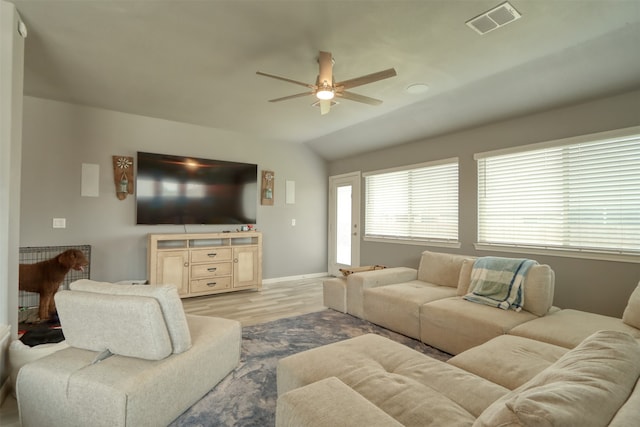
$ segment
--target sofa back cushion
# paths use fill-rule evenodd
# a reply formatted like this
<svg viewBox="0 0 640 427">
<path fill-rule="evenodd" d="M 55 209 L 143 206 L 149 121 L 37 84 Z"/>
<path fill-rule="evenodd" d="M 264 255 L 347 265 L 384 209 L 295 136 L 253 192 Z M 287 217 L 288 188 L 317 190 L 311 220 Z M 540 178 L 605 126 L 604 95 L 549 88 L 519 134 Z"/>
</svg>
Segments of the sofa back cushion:
<svg viewBox="0 0 640 427">
<path fill-rule="evenodd" d="M 541 265 L 537 264 L 529 268 L 523 284 L 524 305 L 521 308 L 540 317 L 546 315 L 552 306 L 553 302 L 555 285 L 555 272 L 547 265 Z M 475 259 L 466 259 L 461 268 L 457 294 L 459 296 L 463 296 L 473 291 L 471 284 L 471 275 L 473 267 L 475 263 Z"/>
<path fill-rule="evenodd" d="M 422 281 L 442 286 L 457 288 L 459 282 L 460 272 L 464 260 L 469 258 L 468 256 L 434 252 L 428 251 L 423 251 L 421 258 L 417 278 Z"/>
<path fill-rule="evenodd" d="M 463 261 L 461 266 L 457 288 L 457 296 L 463 296 L 469 293 L 469 289 L 471 281 L 471 275 L 475 261 L 476 260 L 472 258 L 468 258 Z"/>
<path fill-rule="evenodd" d="M 473 426 L 519 425 L 564 426 L 608 425 L 630 396 L 640 375 L 640 343 L 626 333 L 614 331 L 601 331 L 592 335 L 529 381 L 499 399 L 487 408 L 475 422 Z"/>
<path fill-rule="evenodd" d="M 67 344 L 74 347 L 99 352 L 107 350 L 114 354 L 151 360 L 161 360 L 172 354 L 172 345 L 160 305 L 155 298 L 140 296 L 120 296 L 77 291 L 62 291 L 58 292 L 55 297 L 58 313 Z"/>
<path fill-rule="evenodd" d="M 83 279 L 70 283 L 70 290 L 113 295 L 130 296 L 140 296 L 153 298 L 157 300 L 161 308 L 165 323 L 170 336 L 173 349 L 173 353 L 181 353 L 187 350 L 191 347 L 191 337 L 182 303 L 179 297 L 176 286 L 170 285 L 134 285 L 116 284 Z"/>
<path fill-rule="evenodd" d="M 524 303 L 522 308 L 527 311 L 540 317 L 546 315 L 549 310 L 552 306 L 554 297 L 555 281 L 555 272 L 547 265 L 535 265 L 530 268 L 523 284 L 524 296 Z"/>
<path fill-rule="evenodd" d="M 634 327 L 640 329 L 640 282 L 632 293 L 630 297 L 627 305 L 624 311 L 622 319 L 624 323 Z"/>
</svg>

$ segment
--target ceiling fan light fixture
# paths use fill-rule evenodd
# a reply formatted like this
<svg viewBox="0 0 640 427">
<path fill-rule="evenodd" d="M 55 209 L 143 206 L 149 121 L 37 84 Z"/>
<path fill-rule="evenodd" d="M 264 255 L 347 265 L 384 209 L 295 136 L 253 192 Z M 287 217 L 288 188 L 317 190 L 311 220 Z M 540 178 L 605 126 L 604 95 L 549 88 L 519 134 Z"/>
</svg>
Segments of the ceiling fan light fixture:
<svg viewBox="0 0 640 427">
<path fill-rule="evenodd" d="M 318 89 L 316 93 L 316 97 L 321 100 L 330 100 L 334 98 L 335 94 L 333 87 L 329 85 L 327 81 L 324 81 L 322 85 L 318 87 Z"/>
<path fill-rule="evenodd" d="M 335 95 L 333 91 L 325 89 L 322 89 L 317 91 L 316 96 L 318 99 L 323 100 L 329 100 L 333 99 Z"/>
</svg>

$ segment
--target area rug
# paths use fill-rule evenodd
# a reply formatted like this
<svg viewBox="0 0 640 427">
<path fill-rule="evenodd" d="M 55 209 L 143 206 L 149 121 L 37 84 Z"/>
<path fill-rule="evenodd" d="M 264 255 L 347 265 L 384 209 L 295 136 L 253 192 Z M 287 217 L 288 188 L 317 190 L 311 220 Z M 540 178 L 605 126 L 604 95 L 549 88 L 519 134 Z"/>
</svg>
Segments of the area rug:
<svg viewBox="0 0 640 427">
<path fill-rule="evenodd" d="M 275 425 L 275 410 L 277 397 L 276 384 L 276 366 L 278 360 L 289 355 L 327 344 L 369 333 L 373 333 L 384 336 L 440 360 L 447 360 L 451 356 L 417 341 L 349 315 L 327 309 L 319 312 L 279 320 L 243 328 L 242 352 L 239 366 L 212 390 L 173 422 L 170 427 L 194 426 L 200 427 L 226 426 L 243 427 L 267 427 Z"/>
</svg>

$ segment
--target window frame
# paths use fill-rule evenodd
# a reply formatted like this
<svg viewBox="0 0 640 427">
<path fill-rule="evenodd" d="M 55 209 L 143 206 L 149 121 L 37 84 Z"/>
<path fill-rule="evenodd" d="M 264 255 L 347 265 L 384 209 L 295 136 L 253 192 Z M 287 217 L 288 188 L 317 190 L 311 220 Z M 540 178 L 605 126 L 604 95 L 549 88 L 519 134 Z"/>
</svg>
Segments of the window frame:
<svg viewBox="0 0 640 427">
<path fill-rule="evenodd" d="M 486 158 L 551 148 L 557 148 L 577 144 L 619 139 L 640 136 L 640 125 L 627 128 L 584 135 L 531 144 L 473 154 L 476 162 L 477 210 L 476 235 L 475 249 L 481 251 L 491 251 L 515 253 L 520 253 L 524 252 L 532 254 L 611 261 L 640 263 L 640 253 L 632 250 L 621 249 L 617 250 L 611 249 L 587 247 L 565 247 L 552 245 L 485 242 L 481 242 L 479 237 L 480 233 L 481 210 L 480 195 L 480 169 L 478 161 Z"/>
<path fill-rule="evenodd" d="M 376 242 L 400 244 L 411 245 L 453 248 L 461 248 L 460 237 L 460 164 L 459 157 L 451 157 L 444 159 L 436 160 L 409 165 L 372 171 L 366 172 L 362 174 L 365 181 L 363 196 L 365 200 L 364 207 L 364 217 L 363 240 L 369 242 Z M 420 237 L 409 238 L 405 236 L 387 236 L 367 235 L 367 199 L 369 189 L 367 179 L 372 176 L 413 170 L 455 164 L 456 168 L 456 186 L 457 190 L 456 211 L 456 238 L 448 239 Z"/>
</svg>

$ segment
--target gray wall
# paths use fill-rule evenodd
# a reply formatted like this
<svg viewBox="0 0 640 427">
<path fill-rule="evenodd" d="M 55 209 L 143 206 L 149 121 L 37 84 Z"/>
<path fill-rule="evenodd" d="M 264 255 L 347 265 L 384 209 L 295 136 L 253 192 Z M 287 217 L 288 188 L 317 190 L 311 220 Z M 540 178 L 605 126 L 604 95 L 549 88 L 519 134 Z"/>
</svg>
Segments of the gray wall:
<svg viewBox="0 0 640 427">
<path fill-rule="evenodd" d="M 98 280 L 112 281 L 147 278 L 146 239 L 147 233 L 169 233 L 218 231 L 236 228 L 231 226 L 135 226 L 135 199 L 132 195 L 122 202 L 116 198 L 113 180 L 112 155 L 135 156 L 137 151 L 142 151 L 255 163 L 260 170 L 266 169 L 275 171 L 275 206 L 258 206 L 257 228 L 263 232 L 263 278 L 269 279 L 327 272 L 326 248 L 327 175 L 325 161 L 303 145 L 272 142 L 220 130 L 25 96 L 22 170 L 20 246 L 37 246 L 77 244 L 92 244 L 91 277 Z M 81 197 L 81 163 L 100 164 L 99 197 Z M 295 204 L 284 204 L 285 180 L 295 180 Z M 67 219 L 67 229 L 52 229 L 53 217 Z M 291 227 L 291 219 L 296 219 L 296 227 Z"/>
<path fill-rule="evenodd" d="M 421 251 L 427 250 L 484 256 L 526 256 L 550 265 L 556 272 L 555 304 L 563 308 L 574 308 L 608 315 L 621 316 L 629 296 L 640 279 L 640 263 L 611 262 L 518 253 L 508 254 L 476 251 L 473 245 L 476 240 L 477 198 L 476 191 L 476 165 L 472 154 L 491 150 L 640 125 L 640 90 L 569 107 L 513 119 L 476 128 L 336 161 L 329 163 L 329 175 L 335 175 L 359 170 L 363 172 L 458 156 L 460 160 L 459 216 L 461 249 L 453 249 L 371 242 L 361 242 L 361 265 L 382 264 L 393 266 L 417 267 Z"/>
</svg>

